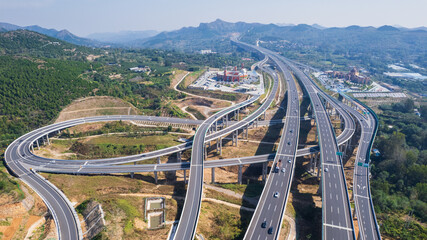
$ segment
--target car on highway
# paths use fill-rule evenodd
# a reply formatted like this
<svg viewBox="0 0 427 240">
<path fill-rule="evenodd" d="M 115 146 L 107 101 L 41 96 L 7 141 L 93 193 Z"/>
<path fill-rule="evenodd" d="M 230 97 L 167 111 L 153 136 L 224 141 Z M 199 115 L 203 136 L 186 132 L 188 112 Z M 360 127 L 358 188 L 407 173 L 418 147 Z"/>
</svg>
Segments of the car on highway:
<svg viewBox="0 0 427 240">
<path fill-rule="evenodd" d="M 293 133 L 293 130 L 291 128 L 290 133 Z"/>
<path fill-rule="evenodd" d="M 280 196 L 279 192 L 275 192 L 273 196 L 274 198 L 278 198 Z"/>
<path fill-rule="evenodd" d="M 285 170 L 287 169 L 283 168 L 281 169 L 282 173 L 285 173 L 287 171 Z"/>
<path fill-rule="evenodd" d="M 291 160 L 289 158 L 288 163 L 291 163 Z"/>
<path fill-rule="evenodd" d="M 274 172 L 277 173 L 279 172 L 279 168 L 280 167 L 276 166 Z"/>
<path fill-rule="evenodd" d="M 266 226 L 267 222 L 265 221 L 263 221 L 261 225 L 262 228 L 266 228 Z"/>
<path fill-rule="evenodd" d="M 324 168 L 326 169 L 323 171 L 328 172 L 328 168 Z"/>
<path fill-rule="evenodd" d="M 291 142 L 286 143 L 289 145 L 291 145 Z"/>
<path fill-rule="evenodd" d="M 268 234 L 272 234 L 273 232 L 273 227 L 270 227 L 268 230 Z"/>
</svg>

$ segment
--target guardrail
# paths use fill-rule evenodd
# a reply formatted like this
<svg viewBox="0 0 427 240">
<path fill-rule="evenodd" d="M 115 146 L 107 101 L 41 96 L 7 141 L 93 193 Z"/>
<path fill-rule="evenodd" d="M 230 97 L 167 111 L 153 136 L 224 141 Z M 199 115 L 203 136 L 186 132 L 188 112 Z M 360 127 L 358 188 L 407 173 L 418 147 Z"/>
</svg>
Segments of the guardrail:
<svg viewBox="0 0 427 240">
<path fill-rule="evenodd" d="M 373 117 L 374 117 L 375 121 L 374 131 L 371 138 L 369 146 L 367 150 L 366 156 L 365 163 L 369 163 L 370 161 L 370 155 L 371 151 L 378 129 L 378 124 L 379 120 L 378 117 L 374 111 L 365 104 L 358 100 L 359 99 L 352 98 L 342 93 L 340 93 L 341 95 L 358 103 L 367 109 Z M 368 188 L 370 204 L 371 206 L 370 208 L 372 212 L 375 224 L 376 231 L 377 235 L 377 237 L 381 240 L 380 228 L 379 227 L 376 216 L 372 199 L 370 184 L 368 184 Z M 367 177 L 367 182 L 370 183 L 369 179 L 370 171 L 370 164 L 369 167 Z"/>
</svg>

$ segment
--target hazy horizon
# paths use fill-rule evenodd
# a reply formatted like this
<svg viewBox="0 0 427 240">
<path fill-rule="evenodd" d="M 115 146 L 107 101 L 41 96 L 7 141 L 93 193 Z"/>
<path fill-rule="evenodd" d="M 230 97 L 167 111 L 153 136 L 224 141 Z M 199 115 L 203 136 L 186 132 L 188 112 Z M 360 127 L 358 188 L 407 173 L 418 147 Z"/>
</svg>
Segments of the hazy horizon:
<svg viewBox="0 0 427 240">
<path fill-rule="evenodd" d="M 60 1 L 56 0 L 16 0 L 12 1 L 0 0 L 0 22 L 5 22 L 21 26 L 38 25 L 45 28 L 53 28 L 59 30 L 66 29 L 75 34 L 84 37 L 94 33 L 153 30 L 160 31 L 169 31 L 191 26 L 197 26 L 201 23 L 211 22 L 220 19 L 229 22 L 249 22 L 283 24 L 316 24 L 326 27 L 344 27 L 352 25 L 380 27 L 384 25 L 399 26 L 410 28 L 423 27 L 427 22 L 427 16 L 424 11 L 427 7 L 427 1 L 419 0 L 407 0 L 404 5 L 400 0 L 379 0 L 375 1 L 361 0 L 357 2 L 345 2 L 341 0 L 328 0 L 319 2 L 315 0 L 293 1 L 288 2 L 271 0 L 261 2 L 252 0 L 237 0 L 230 2 L 223 0 L 212 2 L 204 2 L 192 0 L 175 1 L 161 0 L 156 1 L 150 0 L 141 1 L 135 0 L 130 0 L 118 2 L 109 0 L 77 0 L 73 1 L 69 0 Z"/>
</svg>

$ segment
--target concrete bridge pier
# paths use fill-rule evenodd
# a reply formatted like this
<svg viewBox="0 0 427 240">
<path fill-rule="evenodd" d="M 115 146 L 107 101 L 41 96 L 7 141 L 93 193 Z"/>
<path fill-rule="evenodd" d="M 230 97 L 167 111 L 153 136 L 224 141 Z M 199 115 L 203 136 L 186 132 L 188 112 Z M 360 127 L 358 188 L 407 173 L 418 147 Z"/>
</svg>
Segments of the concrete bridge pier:
<svg viewBox="0 0 427 240">
<path fill-rule="evenodd" d="M 267 172 L 267 166 L 268 162 L 264 162 L 263 164 L 262 173 L 262 182 L 264 183 L 266 182 Z"/>
<path fill-rule="evenodd" d="M 156 185 L 158 182 L 158 175 L 157 171 L 154 172 L 155 181 Z M 157 157 L 157 164 L 161 164 L 161 162 L 160 157 Z"/>
<path fill-rule="evenodd" d="M 239 164 L 238 173 L 238 184 L 242 184 L 242 167 L 244 166 L 240 165 Z"/>
<path fill-rule="evenodd" d="M 213 168 L 215 167 L 211 168 L 211 183 L 215 183 L 215 168 Z"/>
<path fill-rule="evenodd" d="M 313 173 L 317 170 L 315 169 L 318 168 L 318 159 L 317 155 L 318 157 L 317 152 L 314 157 L 314 160 Z"/>
<path fill-rule="evenodd" d="M 134 172 L 131 172 L 130 175 L 133 180 L 134 177 Z M 136 165 L 136 162 L 134 162 L 134 165 Z"/>
<path fill-rule="evenodd" d="M 48 134 L 46 134 L 46 139 L 49 146 L 50 144 L 50 143 L 49 139 Z"/>
<path fill-rule="evenodd" d="M 314 159 L 313 155 L 315 154 L 312 153 L 308 156 L 310 156 L 310 162 L 308 171 L 311 172 L 312 172 L 312 171 L 314 164 Z"/>
<path fill-rule="evenodd" d="M 37 139 L 36 142 L 38 150 L 40 150 L 39 139 Z"/>
</svg>

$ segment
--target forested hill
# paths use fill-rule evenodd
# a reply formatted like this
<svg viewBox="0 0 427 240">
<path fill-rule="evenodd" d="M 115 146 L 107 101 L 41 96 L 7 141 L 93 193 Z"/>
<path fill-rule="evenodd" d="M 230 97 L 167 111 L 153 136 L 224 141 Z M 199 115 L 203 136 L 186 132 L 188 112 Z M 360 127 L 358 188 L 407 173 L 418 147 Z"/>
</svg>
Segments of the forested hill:
<svg viewBox="0 0 427 240">
<path fill-rule="evenodd" d="M 74 99 L 88 95 L 98 85 L 94 82 L 81 79 L 81 74 L 91 70 L 92 64 L 86 60 L 86 56 L 99 51 L 84 47 L 77 46 L 60 40 L 37 33 L 25 30 L 0 33 L 0 150 L 17 137 L 35 128 L 46 124 L 57 116 L 62 107 L 68 104 Z"/>
<path fill-rule="evenodd" d="M 88 54 L 100 51 L 85 47 L 79 46 L 51 37 L 38 33 L 26 30 L 19 30 L 15 31 L 12 31 L 0 33 L 0 55 L 28 56 L 35 57 L 62 58 L 80 60 L 84 60 Z"/>
<path fill-rule="evenodd" d="M 40 60 L 32 60 L 7 56 L 0 56 L 0 88 L 2 89 L 0 93 L 0 136 L 1 146 L 5 146 L 8 142 L 34 128 L 47 123 L 56 116 L 63 106 L 69 104 L 72 100 L 82 96 L 88 95 L 96 85 L 80 78 L 79 74 L 90 68 L 89 64 L 82 62 L 50 59 Z"/>
</svg>

